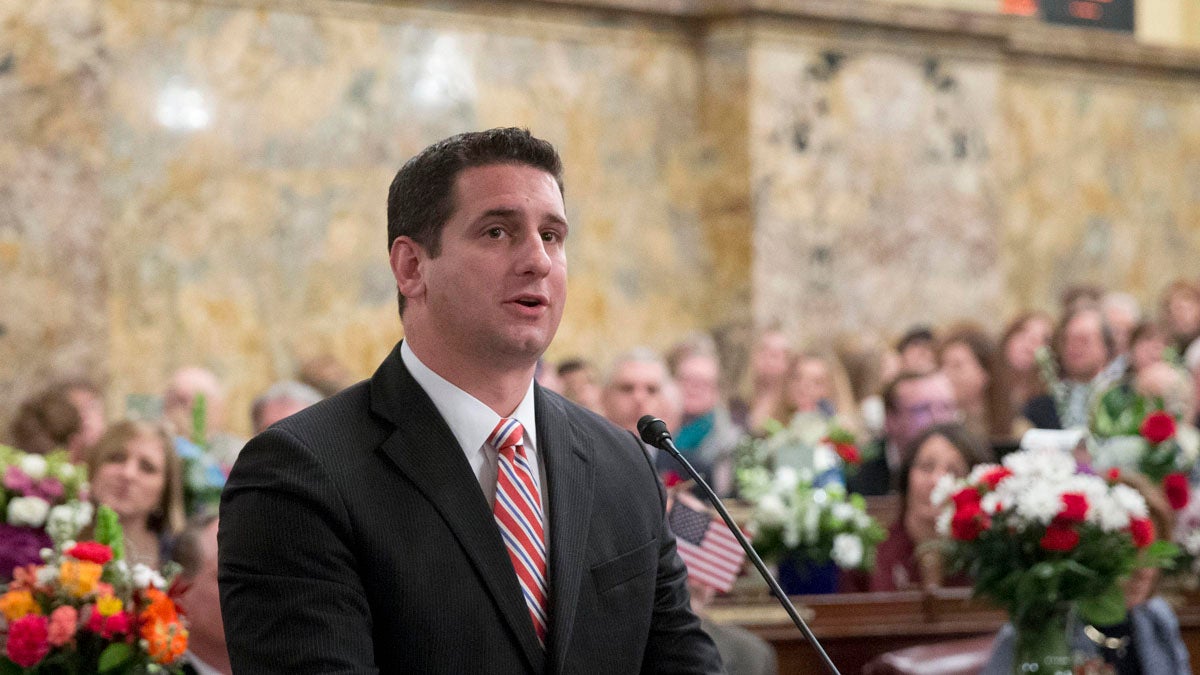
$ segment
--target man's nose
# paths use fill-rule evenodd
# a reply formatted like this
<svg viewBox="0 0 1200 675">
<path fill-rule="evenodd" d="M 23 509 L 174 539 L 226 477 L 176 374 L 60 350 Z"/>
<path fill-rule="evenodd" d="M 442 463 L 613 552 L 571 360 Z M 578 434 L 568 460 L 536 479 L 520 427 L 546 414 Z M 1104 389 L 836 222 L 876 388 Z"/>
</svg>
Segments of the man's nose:
<svg viewBox="0 0 1200 675">
<path fill-rule="evenodd" d="M 519 272 L 533 274 L 539 276 L 544 276 L 548 274 L 552 266 L 552 260 L 546 248 L 546 243 L 538 232 L 534 232 L 533 234 L 524 238 L 520 250 L 520 262 Z"/>
</svg>

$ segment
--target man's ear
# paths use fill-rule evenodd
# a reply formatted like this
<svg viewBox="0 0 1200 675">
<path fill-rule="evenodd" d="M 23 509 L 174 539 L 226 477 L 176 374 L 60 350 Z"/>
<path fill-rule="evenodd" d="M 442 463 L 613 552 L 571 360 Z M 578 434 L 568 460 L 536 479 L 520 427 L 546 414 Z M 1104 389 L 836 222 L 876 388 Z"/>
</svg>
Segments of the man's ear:
<svg viewBox="0 0 1200 675">
<path fill-rule="evenodd" d="M 407 236 L 400 236 L 393 241 L 390 251 L 390 263 L 397 286 L 401 294 L 410 299 L 422 296 L 425 289 L 422 262 L 427 256 L 423 248 L 417 243 Z"/>
</svg>

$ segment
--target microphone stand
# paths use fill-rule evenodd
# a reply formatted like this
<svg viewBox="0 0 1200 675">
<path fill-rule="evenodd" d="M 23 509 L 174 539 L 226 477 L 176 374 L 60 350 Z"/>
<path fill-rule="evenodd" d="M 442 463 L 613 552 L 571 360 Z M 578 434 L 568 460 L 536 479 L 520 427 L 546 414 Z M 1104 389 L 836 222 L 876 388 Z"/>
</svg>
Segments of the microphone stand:
<svg viewBox="0 0 1200 675">
<path fill-rule="evenodd" d="M 725 522 L 796 626 L 815 650 L 829 675 L 840 675 L 839 671 L 779 585 L 760 557 L 744 536 L 717 495 L 676 447 L 664 422 L 651 416 L 646 416 L 640 419 L 637 425 L 643 441 L 668 452 L 681 463 L 689 474 L 702 489 L 709 500 L 716 508 Z"/>
</svg>

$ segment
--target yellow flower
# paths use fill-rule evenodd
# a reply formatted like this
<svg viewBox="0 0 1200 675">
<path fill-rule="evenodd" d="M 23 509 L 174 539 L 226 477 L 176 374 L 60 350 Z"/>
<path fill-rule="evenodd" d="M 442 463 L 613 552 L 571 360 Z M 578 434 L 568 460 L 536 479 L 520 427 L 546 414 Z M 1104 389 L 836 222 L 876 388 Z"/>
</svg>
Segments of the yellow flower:
<svg viewBox="0 0 1200 675">
<path fill-rule="evenodd" d="M 96 609 L 101 615 L 106 617 L 114 615 L 120 612 L 123 608 L 123 604 L 121 600 L 111 595 L 106 595 L 98 599 L 96 603 Z"/>
<path fill-rule="evenodd" d="M 0 597 L 0 611 L 10 623 L 29 614 L 41 614 L 41 610 L 29 590 L 14 590 L 6 593 Z"/>
<path fill-rule="evenodd" d="M 64 589 L 75 597 L 81 598 L 95 591 L 103 570 L 102 566 L 93 562 L 86 561 L 64 560 L 60 567 L 60 581 Z"/>
</svg>

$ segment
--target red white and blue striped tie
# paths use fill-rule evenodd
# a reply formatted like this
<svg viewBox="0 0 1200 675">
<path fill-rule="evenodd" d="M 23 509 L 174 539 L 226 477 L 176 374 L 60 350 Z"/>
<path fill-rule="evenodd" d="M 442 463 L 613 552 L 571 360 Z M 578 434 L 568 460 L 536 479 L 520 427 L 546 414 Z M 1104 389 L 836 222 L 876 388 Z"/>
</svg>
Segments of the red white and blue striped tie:
<svg viewBox="0 0 1200 675">
<path fill-rule="evenodd" d="M 524 429 L 516 419 L 502 418 L 487 441 L 498 451 L 497 485 L 493 512 L 519 581 L 538 638 L 544 646 L 547 632 L 547 614 L 546 553 L 541 503 L 522 441 Z"/>
</svg>

